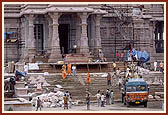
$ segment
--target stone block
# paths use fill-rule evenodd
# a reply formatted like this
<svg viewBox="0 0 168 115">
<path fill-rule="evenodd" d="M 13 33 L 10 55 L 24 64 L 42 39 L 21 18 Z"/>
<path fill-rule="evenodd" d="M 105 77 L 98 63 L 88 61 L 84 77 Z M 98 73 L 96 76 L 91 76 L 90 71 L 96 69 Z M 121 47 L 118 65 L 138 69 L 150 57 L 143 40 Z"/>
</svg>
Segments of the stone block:
<svg viewBox="0 0 168 115">
<path fill-rule="evenodd" d="M 16 88 L 15 91 L 17 96 L 20 95 L 26 95 L 27 94 L 27 90 L 29 89 L 26 88 Z"/>
<path fill-rule="evenodd" d="M 24 67 L 25 63 L 21 63 L 19 62 L 15 64 L 15 70 L 19 70 L 17 71 L 23 72 L 24 71 Z"/>
<path fill-rule="evenodd" d="M 8 111 L 9 108 L 12 108 L 13 111 L 32 111 L 32 106 L 31 102 L 28 101 L 22 98 L 13 98 L 11 99 L 5 99 L 4 102 L 4 111 Z"/>
<path fill-rule="evenodd" d="M 16 80 L 15 88 L 24 88 L 25 84 L 25 82 L 17 81 Z"/>
<path fill-rule="evenodd" d="M 12 61 L 13 62 L 8 62 L 9 73 L 14 73 L 14 64 L 16 64 Z"/>
</svg>

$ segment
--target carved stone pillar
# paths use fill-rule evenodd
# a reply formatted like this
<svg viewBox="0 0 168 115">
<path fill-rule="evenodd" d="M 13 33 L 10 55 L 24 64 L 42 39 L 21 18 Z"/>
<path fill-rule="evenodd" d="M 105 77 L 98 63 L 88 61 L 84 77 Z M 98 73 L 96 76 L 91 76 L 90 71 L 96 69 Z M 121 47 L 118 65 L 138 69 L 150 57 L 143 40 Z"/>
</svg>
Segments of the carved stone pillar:
<svg viewBox="0 0 168 115">
<path fill-rule="evenodd" d="M 87 54 L 88 56 L 89 52 L 88 42 L 87 31 L 87 22 L 88 14 L 87 13 L 83 13 L 79 15 L 81 19 L 82 23 L 81 21 L 82 25 L 81 23 L 81 33 L 80 48 L 80 53 L 83 54 Z"/>
<path fill-rule="evenodd" d="M 26 40 L 24 34 L 25 36 L 25 18 L 21 18 L 21 43 L 23 44 L 21 48 L 21 56 L 19 61 L 22 62 L 24 62 L 25 53 L 26 45 L 25 47 Z"/>
<path fill-rule="evenodd" d="M 53 29 L 52 24 L 52 20 L 49 16 L 48 18 L 48 15 L 46 15 L 47 21 L 48 19 L 48 25 L 49 23 L 48 28 L 49 28 L 48 32 L 49 30 L 48 35 L 48 46 L 47 55 L 50 55 L 51 53 L 51 46 L 52 40 L 51 42 L 52 38 L 52 33 L 53 35 L 52 31 L 52 27 Z"/>
<path fill-rule="evenodd" d="M 62 60 L 61 52 L 60 52 L 59 37 L 58 29 L 59 23 L 58 25 L 58 20 L 60 16 L 60 14 L 56 13 L 52 13 L 54 14 L 49 14 L 53 21 L 53 30 L 52 34 L 51 47 L 51 54 L 49 58 L 48 62 L 55 62 L 59 60 Z"/>
<path fill-rule="evenodd" d="M 34 57 L 36 53 L 35 46 L 34 31 L 34 19 L 35 19 L 34 15 L 28 15 L 26 16 L 28 19 L 29 29 L 28 30 L 29 34 L 27 35 L 29 35 L 28 40 L 28 45 L 27 43 L 28 49 L 28 60 L 29 62 L 33 62 Z"/>
<path fill-rule="evenodd" d="M 75 44 L 77 45 L 77 49 L 76 53 L 80 53 L 80 44 L 81 34 L 81 30 L 80 17 L 77 17 L 76 20 L 76 37 Z"/>
<path fill-rule="evenodd" d="M 97 15 L 95 18 L 96 26 L 96 33 L 95 46 L 95 51 L 94 49 L 95 53 L 95 54 L 99 55 L 100 58 L 104 57 L 103 56 L 102 48 L 101 44 L 101 40 L 100 29 L 100 19 L 103 17 L 101 15 Z M 101 50 L 101 55 L 99 51 Z"/>
</svg>

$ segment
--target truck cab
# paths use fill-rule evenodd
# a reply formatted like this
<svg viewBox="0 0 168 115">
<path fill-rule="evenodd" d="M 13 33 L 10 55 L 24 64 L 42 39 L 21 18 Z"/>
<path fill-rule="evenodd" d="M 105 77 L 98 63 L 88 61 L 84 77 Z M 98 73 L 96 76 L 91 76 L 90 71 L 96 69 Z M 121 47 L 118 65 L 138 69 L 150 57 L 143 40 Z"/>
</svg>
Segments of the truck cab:
<svg viewBox="0 0 168 115">
<path fill-rule="evenodd" d="M 148 97 L 148 93 L 149 91 L 147 83 L 142 79 L 144 78 L 131 78 L 133 79 L 129 79 L 127 83 L 126 81 L 125 87 L 125 91 L 124 104 L 125 105 L 129 106 L 131 104 L 143 104 L 145 108 L 146 106 L 147 108 Z"/>
</svg>

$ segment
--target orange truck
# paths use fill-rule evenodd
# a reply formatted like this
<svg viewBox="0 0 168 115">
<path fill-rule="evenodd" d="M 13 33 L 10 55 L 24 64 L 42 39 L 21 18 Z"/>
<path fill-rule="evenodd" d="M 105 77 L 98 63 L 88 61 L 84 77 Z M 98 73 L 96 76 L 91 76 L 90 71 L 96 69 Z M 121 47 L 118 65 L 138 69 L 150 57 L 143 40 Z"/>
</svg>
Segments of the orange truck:
<svg viewBox="0 0 168 115">
<path fill-rule="evenodd" d="M 126 81 L 125 88 L 124 101 L 124 105 L 127 105 L 128 106 L 132 104 L 143 104 L 145 108 L 146 107 L 147 107 L 148 98 L 148 94 L 149 90 L 147 83 L 141 78 L 131 78 L 133 79 L 129 79 L 127 83 Z"/>
</svg>

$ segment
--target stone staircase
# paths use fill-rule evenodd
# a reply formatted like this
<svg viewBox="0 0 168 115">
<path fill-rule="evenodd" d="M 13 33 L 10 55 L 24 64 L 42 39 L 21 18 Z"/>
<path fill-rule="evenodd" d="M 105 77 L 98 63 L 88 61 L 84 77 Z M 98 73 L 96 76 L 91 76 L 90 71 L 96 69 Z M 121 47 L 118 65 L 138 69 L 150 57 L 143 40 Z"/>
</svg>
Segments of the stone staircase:
<svg viewBox="0 0 168 115">
<path fill-rule="evenodd" d="M 69 76 L 71 75 L 67 76 L 67 78 L 66 79 L 62 79 L 62 76 L 58 74 L 56 75 L 51 75 L 45 76 L 46 81 L 51 85 L 49 89 L 51 90 L 49 91 L 54 91 L 55 84 L 56 85 L 61 85 L 64 89 L 64 91 L 69 91 L 72 95 L 73 100 L 76 100 L 85 99 L 86 89 L 85 85 L 82 85 L 80 81 L 79 81 L 77 77 Z"/>
<path fill-rule="evenodd" d="M 46 56 L 40 55 L 36 55 L 34 59 L 32 61 L 33 63 L 37 62 L 41 62 L 46 63 L 48 62 L 48 58 Z"/>
<path fill-rule="evenodd" d="M 84 62 L 87 63 L 89 59 L 88 56 L 87 56 L 83 54 L 67 54 L 66 57 L 66 61 L 64 62 L 69 63 L 70 62 L 71 63 L 75 62 L 76 63 L 80 63 Z"/>
<path fill-rule="evenodd" d="M 23 87 L 25 86 L 25 82 L 23 81 L 16 81 L 15 88 L 15 94 L 17 98 L 23 98 L 27 100 L 29 100 L 30 95 L 29 97 L 28 93 L 28 88 Z"/>
<path fill-rule="evenodd" d="M 100 73 L 95 75 L 92 73 L 90 74 L 91 78 L 91 84 L 88 85 L 86 81 L 86 74 L 84 73 L 78 73 L 76 77 L 72 76 L 67 76 L 67 78 L 63 80 L 61 74 L 57 74 L 49 75 L 45 76 L 46 81 L 52 86 L 48 87 L 50 91 L 54 91 L 55 84 L 56 85 L 61 85 L 64 89 L 64 91 L 69 91 L 72 95 L 73 100 L 80 100 L 81 103 L 84 103 L 85 101 L 85 97 L 87 93 L 89 93 L 91 97 L 91 101 L 94 102 L 96 102 L 96 98 L 95 96 L 98 90 L 100 90 L 102 91 L 100 92 L 105 94 L 107 89 L 113 89 L 115 94 L 115 98 L 116 100 L 121 99 L 121 93 L 119 89 L 117 85 L 111 86 L 107 86 L 107 83 L 106 78 L 101 76 L 102 75 L 105 73 Z M 120 93 L 118 93 L 119 91 Z"/>
<path fill-rule="evenodd" d="M 80 102 L 85 102 L 85 97 L 87 93 L 90 93 L 91 99 L 92 102 L 96 102 L 96 98 L 95 96 L 98 90 L 99 90 L 105 94 L 107 89 L 113 90 L 115 95 L 115 101 L 121 101 L 121 96 L 122 98 L 121 92 L 119 89 L 118 85 L 118 81 L 116 78 L 112 80 L 112 86 L 107 86 L 107 84 L 106 77 L 102 77 L 102 75 L 110 71 L 112 75 L 113 73 L 112 63 L 111 63 L 107 66 L 111 69 L 105 68 L 101 69 L 104 70 L 103 73 L 97 72 L 91 73 L 90 71 L 91 82 L 92 83 L 88 85 L 86 81 L 87 76 L 86 74 L 87 71 L 84 69 L 85 72 L 82 73 L 82 70 L 81 72 L 77 71 L 77 75 L 76 77 L 72 76 L 67 76 L 67 78 L 63 80 L 60 72 L 58 73 L 54 72 L 50 70 L 52 74 L 51 74 L 44 76 L 46 80 L 51 86 L 49 87 L 50 91 L 54 91 L 55 84 L 56 85 L 61 85 L 64 89 L 65 91 L 69 91 L 72 95 L 73 96 L 73 100 L 80 100 Z M 160 72 L 156 72 L 150 71 L 149 74 L 143 76 L 144 80 L 147 81 L 152 81 L 152 83 L 148 85 L 150 86 L 149 94 L 154 96 L 155 94 L 155 92 L 164 92 L 164 85 L 157 83 L 153 83 L 157 80 L 162 80 L 164 83 L 164 74 Z M 119 67 L 122 72 L 124 70 L 126 65 L 123 64 L 125 63 L 117 62 L 117 68 Z M 38 74 L 37 72 L 36 74 Z"/>
<path fill-rule="evenodd" d="M 148 75 L 144 75 L 144 77 L 143 77 L 145 81 L 149 81 L 152 80 L 150 81 L 155 82 L 155 80 L 160 80 L 160 78 L 163 82 L 164 84 L 164 74 L 160 72 L 152 72 L 154 71 L 150 72 Z M 164 92 L 164 85 L 163 85 L 159 83 L 150 83 L 152 84 L 148 84 L 148 85 L 150 89 L 149 90 L 149 94 L 151 95 L 155 95 L 155 92 Z"/>
<path fill-rule="evenodd" d="M 77 67 L 77 73 L 85 73 L 89 71 L 89 72 L 94 73 L 108 72 L 112 72 L 113 70 L 113 63 L 111 62 L 104 62 L 102 63 L 71 63 L 72 65 L 75 64 Z M 46 63 L 40 63 L 42 64 L 38 64 L 38 65 L 40 69 L 38 70 L 31 70 L 31 71 L 29 70 L 30 73 L 35 73 L 33 72 L 40 73 L 44 72 L 53 73 L 60 73 L 62 68 L 62 64 Z M 121 71 L 124 71 L 126 69 L 127 65 L 125 62 L 125 64 L 122 62 L 116 62 L 116 66 L 118 66 L 115 68 L 120 68 Z"/>
</svg>

